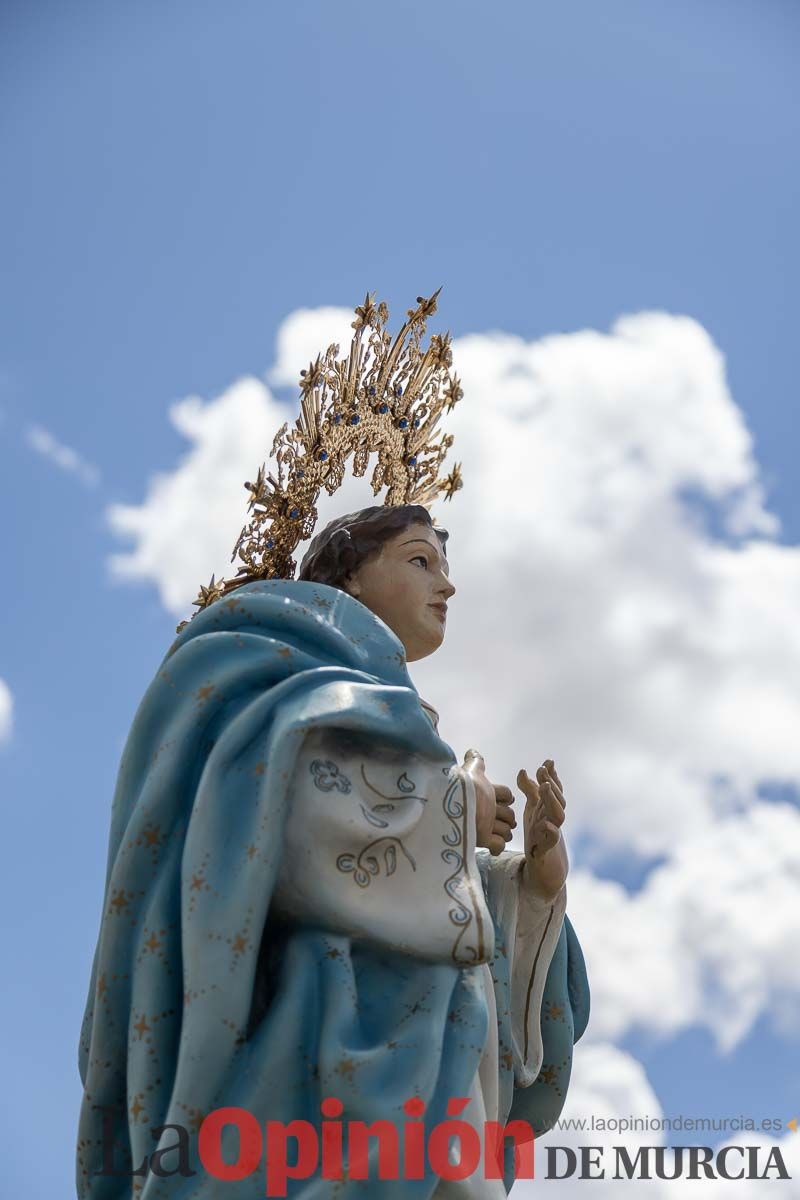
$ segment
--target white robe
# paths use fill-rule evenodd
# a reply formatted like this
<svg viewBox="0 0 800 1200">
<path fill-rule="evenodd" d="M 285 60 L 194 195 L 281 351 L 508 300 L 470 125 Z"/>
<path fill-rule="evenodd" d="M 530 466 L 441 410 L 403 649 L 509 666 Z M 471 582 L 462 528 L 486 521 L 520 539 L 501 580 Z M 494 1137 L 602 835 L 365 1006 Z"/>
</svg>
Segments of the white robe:
<svg viewBox="0 0 800 1200">
<path fill-rule="evenodd" d="M 505 1121 L 508 1115 L 499 1111 L 499 1056 L 497 1011 L 491 964 L 494 953 L 494 915 L 512 957 L 511 984 L 513 1070 L 515 1086 L 528 1087 L 537 1078 L 542 1062 L 540 1011 L 546 975 L 561 931 L 566 905 L 565 887 L 552 902 L 542 900 L 520 885 L 524 854 L 507 852 L 489 860 L 489 886 L 485 896 L 475 854 L 475 792 L 471 778 L 460 767 L 439 765 L 408 755 L 401 760 L 355 740 L 314 733 L 308 735 L 295 766 L 283 861 L 271 904 L 284 917 L 432 961 L 449 962 L 481 973 L 489 1016 L 487 1037 L 465 1111 L 459 1117 L 475 1125 L 483 1147 L 485 1121 Z M 502 1180 L 486 1180 L 482 1162 L 465 1181 L 440 1181 L 435 1200 L 506 1200 Z M 459 1161 L 455 1142 L 450 1158 Z"/>
</svg>

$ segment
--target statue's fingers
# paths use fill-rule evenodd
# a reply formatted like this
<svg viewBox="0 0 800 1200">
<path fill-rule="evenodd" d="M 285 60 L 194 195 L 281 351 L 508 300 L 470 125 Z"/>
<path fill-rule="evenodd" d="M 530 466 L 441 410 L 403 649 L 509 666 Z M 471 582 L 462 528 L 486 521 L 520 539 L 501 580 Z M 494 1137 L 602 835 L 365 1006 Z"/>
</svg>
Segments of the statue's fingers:
<svg viewBox="0 0 800 1200">
<path fill-rule="evenodd" d="M 505 844 L 513 839 L 513 833 L 511 827 L 504 823 L 497 821 L 493 827 L 492 835 L 501 838 Z"/>
<path fill-rule="evenodd" d="M 505 843 L 506 839 L 498 834 L 492 833 L 487 840 L 487 846 L 492 856 L 499 856 L 505 848 Z"/>
<path fill-rule="evenodd" d="M 542 789 L 546 814 L 548 819 L 558 825 L 562 824 L 565 818 L 565 811 L 564 806 L 553 791 L 552 786 L 548 784 Z"/>
<path fill-rule="evenodd" d="M 539 795 L 539 802 L 534 810 L 534 821 L 541 821 L 546 820 L 548 813 L 553 807 L 556 802 L 548 791 L 547 784 L 540 786 Z"/>
<path fill-rule="evenodd" d="M 496 820 L 503 821 L 511 827 L 516 827 L 517 822 L 515 814 L 509 805 L 498 802 L 495 814 Z"/>
<path fill-rule="evenodd" d="M 485 774 L 485 761 L 480 752 L 474 749 L 468 749 L 465 754 L 464 758 L 463 767 L 470 773 L 480 772 Z"/>
<path fill-rule="evenodd" d="M 529 801 L 538 801 L 539 797 L 539 785 L 528 774 L 524 768 L 518 772 L 517 781 L 517 785 L 525 795 Z"/>
<path fill-rule="evenodd" d="M 548 780 L 550 787 L 561 803 L 562 807 L 565 807 L 566 803 L 563 792 L 563 790 L 558 782 L 556 781 L 551 773 Z"/>
<path fill-rule="evenodd" d="M 550 759 L 551 760 L 545 760 L 545 764 L 548 768 L 550 774 L 559 788 L 563 791 L 563 786 L 556 772 L 554 760 Z"/>
<path fill-rule="evenodd" d="M 510 788 L 504 785 L 494 785 L 496 801 L 498 804 L 511 805 L 515 802 L 516 797 Z"/>
</svg>

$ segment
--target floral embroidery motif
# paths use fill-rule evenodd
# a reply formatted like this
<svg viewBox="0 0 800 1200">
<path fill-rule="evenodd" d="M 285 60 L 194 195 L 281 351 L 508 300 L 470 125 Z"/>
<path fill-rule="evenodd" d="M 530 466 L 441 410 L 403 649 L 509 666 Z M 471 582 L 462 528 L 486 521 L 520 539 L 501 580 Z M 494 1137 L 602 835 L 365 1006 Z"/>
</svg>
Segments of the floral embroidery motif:
<svg viewBox="0 0 800 1200">
<path fill-rule="evenodd" d="M 349 779 L 332 760 L 326 760 L 314 759 L 310 765 L 310 771 L 314 778 L 315 786 L 320 790 L 327 792 L 338 791 L 347 795 L 351 790 L 351 783 Z"/>
<path fill-rule="evenodd" d="M 382 843 L 386 843 L 383 853 L 384 866 L 387 876 L 393 875 L 397 867 L 397 847 L 412 866 L 412 870 L 416 870 L 416 862 L 403 845 L 401 839 L 394 837 L 384 837 L 377 839 L 364 848 L 357 857 L 350 853 L 340 855 L 337 859 L 337 868 L 344 873 L 352 873 L 354 880 L 359 887 L 364 888 L 368 887 L 373 877 L 379 875 L 381 870 L 375 848 Z"/>
</svg>

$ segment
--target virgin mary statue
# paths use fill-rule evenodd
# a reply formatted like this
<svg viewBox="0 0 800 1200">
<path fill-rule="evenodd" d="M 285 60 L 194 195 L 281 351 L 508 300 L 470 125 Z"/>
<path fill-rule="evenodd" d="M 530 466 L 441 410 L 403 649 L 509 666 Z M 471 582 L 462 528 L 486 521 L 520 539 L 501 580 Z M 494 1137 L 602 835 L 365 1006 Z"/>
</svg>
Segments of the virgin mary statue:
<svg viewBox="0 0 800 1200">
<path fill-rule="evenodd" d="M 564 1106 L 574 1048 L 588 1021 L 589 993 L 581 948 L 566 913 L 563 791 L 552 759 L 516 781 L 526 797 L 523 852 L 506 851 L 515 822 L 512 791 L 488 782 L 480 755 L 469 751 L 462 765 L 437 732 L 438 716 L 416 691 L 407 667 L 440 647 L 452 596 L 445 534 L 418 500 L 460 486 L 458 467 L 441 483 L 435 474 L 452 439 L 431 440 L 442 406 L 460 398 L 457 376 L 440 383 L 451 360 L 446 336 L 420 349 L 420 335 L 436 299 L 421 300 L 394 342 L 385 333 L 386 308 L 368 298 L 356 311 L 354 347 L 342 363 L 334 346 L 304 373 L 302 420 L 275 440 L 279 474 L 248 484 L 252 517 L 238 542 L 240 576 L 202 589 L 195 617 L 181 628 L 139 707 L 123 753 L 112 810 L 105 897 L 80 1043 L 79 1066 L 84 1089 L 77 1149 L 77 1191 L 82 1200 L 253 1200 L 266 1194 L 313 1200 L 408 1197 L 412 1200 L 495 1200 L 511 1189 L 526 1140 L 550 1131 Z M 387 503 L 341 517 L 313 537 L 295 580 L 291 551 L 313 527 L 318 489 L 336 490 L 351 451 L 360 474 L 372 449 L 380 455 L 372 488 L 388 487 Z"/>
</svg>

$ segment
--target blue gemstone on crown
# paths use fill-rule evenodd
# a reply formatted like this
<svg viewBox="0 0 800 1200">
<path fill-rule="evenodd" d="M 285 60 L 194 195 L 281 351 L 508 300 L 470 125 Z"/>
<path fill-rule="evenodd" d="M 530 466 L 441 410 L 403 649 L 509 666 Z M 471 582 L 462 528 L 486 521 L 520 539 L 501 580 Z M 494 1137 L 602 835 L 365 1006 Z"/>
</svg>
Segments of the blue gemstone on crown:
<svg viewBox="0 0 800 1200">
<path fill-rule="evenodd" d="M 340 424 L 342 419 L 340 414 L 335 414 L 333 418 L 333 423 L 336 425 Z"/>
<path fill-rule="evenodd" d="M 319 461 L 326 461 L 328 457 L 328 452 L 324 449 L 319 452 Z"/>
<path fill-rule="evenodd" d="M 403 389 L 401 385 L 397 384 L 394 389 L 394 392 L 397 397 L 401 397 L 403 393 Z"/>
<path fill-rule="evenodd" d="M 358 414 L 354 414 L 351 418 L 351 424 L 354 425 L 358 424 L 360 421 L 360 417 Z"/>
<path fill-rule="evenodd" d="M 368 389 L 368 392 L 369 396 L 374 397 L 376 394 L 376 389 L 374 385 L 370 385 Z"/>
<path fill-rule="evenodd" d="M 300 516 L 298 508 L 292 508 L 289 513 L 290 519 L 295 519 Z"/>
<path fill-rule="evenodd" d="M 417 460 L 417 455 L 412 455 L 408 457 L 408 464 L 412 466 L 416 464 Z"/>
<path fill-rule="evenodd" d="M 380 405 L 379 410 L 380 413 L 384 414 L 389 411 L 388 410 L 389 406 L 385 403 L 384 403 Z"/>
<path fill-rule="evenodd" d="M 266 547 L 269 551 L 275 547 L 275 543 L 273 539 L 268 539 L 266 543 Z"/>
<path fill-rule="evenodd" d="M 398 421 L 398 425 L 400 429 L 406 429 L 409 423 L 406 418 L 402 418 Z"/>
<path fill-rule="evenodd" d="M 421 422 L 419 418 L 416 418 L 413 423 L 414 428 L 418 428 L 420 426 Z"/>
</svg>

